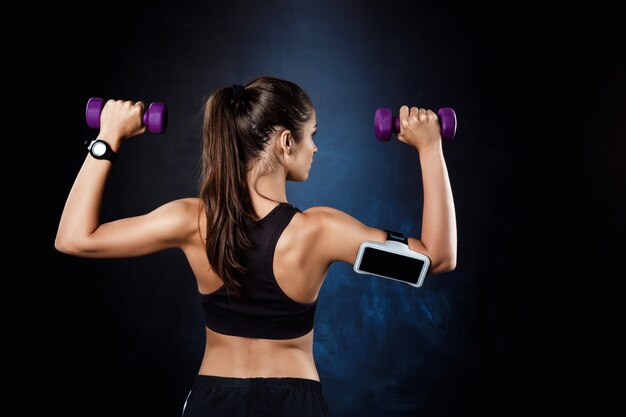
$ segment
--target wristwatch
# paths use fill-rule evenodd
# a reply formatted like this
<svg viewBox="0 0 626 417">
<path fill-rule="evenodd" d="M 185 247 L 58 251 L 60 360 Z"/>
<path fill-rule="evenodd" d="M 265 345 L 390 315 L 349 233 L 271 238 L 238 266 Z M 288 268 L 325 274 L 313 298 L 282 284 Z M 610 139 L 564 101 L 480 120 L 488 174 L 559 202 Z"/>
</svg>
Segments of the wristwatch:
<svg viewBox="0 0 626 417">
<path fill-rule="evenodd" d="M 105 141 L 100 139 L 96 139 L 91 141 L 88 146 L 88 150 L 93 157 L 97 159 L 104 159 L 108 160 L 112 162 L 116 159 L 117 155 L 111 148 L 109 144 Z"/>
</svg>

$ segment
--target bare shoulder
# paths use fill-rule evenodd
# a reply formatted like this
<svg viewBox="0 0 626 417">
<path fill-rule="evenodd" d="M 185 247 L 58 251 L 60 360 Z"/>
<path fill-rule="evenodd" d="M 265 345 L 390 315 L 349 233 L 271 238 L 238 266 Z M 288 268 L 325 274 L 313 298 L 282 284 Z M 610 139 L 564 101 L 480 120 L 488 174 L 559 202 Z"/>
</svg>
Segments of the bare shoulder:
<svg viewBox="0 0 626 417">
<path fill-rule="evenodd" d="M 325 262 L 331 263 L 337 261 L 343 262 L 354 265 L 360 244 L 365 241 L 369 241 L 384 242 L 387 236 L 385 231 L 365 224 L 351 215 L 341 210 L 327 206 L 313 206 L 302 212 L 310 217 L 311 223 L 315 224 L 318 229 L 316 250 Z"/>
<path fill-rule="evenodd" d="M 173 218 L 182 221 L 190 220 L 192 217 L 197 222 L 198 218 L 198 214 L 202 208 L 203 204 L 201 200 L 197 198 L 188 197 L 174 200 L 171 201 L 162 205 L 159 209 L 168 214 Z"/>
<path fill-rule="evenodd" d="M 302 211 L 302 212 L 308 220 L 310 224 L 314 225 L 318 225 L 322 218 L 324 218 L 331 210 L 335 210 L 330 207 L 326 206 L 314 206 L 306 209 Z"/>
<path fill-rule="evenodd" d="M 185 240 L 193 238 L 197 234 L 199 223 L 202 219 L 201 214 L 203 205 L 201 199 L 189 197 L 173 200 L 162 205 L 153 212 L 154 215 L 159 217 L 162 223 L 162 226 L 176 232 L 180 236 Z"/>
<path fill-rule="evenodd" d="M 327 206 L 315 206 L 307 209 L 303 212 L 311 217 L 317 223 L 330 235 L 341 232 L 345 233 L 350 232 L 361 234 L 365 233 L 369 237 L 376 238 L 378 233 L 376 228 L 371 227 L 365 224 L 351 215 L 341 210 Z M 381 230 L 383 239 L 386 237 L 385 232 Z"/>
</svg>

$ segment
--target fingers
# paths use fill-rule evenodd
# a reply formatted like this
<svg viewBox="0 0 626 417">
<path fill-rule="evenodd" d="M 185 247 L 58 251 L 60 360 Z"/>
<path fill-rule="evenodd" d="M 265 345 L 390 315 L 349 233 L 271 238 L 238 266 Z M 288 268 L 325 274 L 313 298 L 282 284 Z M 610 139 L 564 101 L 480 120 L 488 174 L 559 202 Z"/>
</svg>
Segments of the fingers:
<svg viewBox="0 0 626 417">
<path fill-rule="evenodd" d="M 405 122 L 408 117 L 409 113 L 409 109 L 408 106 L 404 105 L 402 106 L 401 107 L 399 113 L 399 117 L 401 121 L 401 125 L 403 125 L 404 127 Z"/>
<path fill-rule="evenodd" d="M 416 114 L 417 116 L 418 108 L 416 107 L 411 107 L 409 110 L 409 106 L 403 105 L 400 109 L 400 119 L 401 129 L 406 129 L 410 126 L 412 119 L 415 119 Z"/>
<path fill-rule="evenodd" d="M 428 118 L 427 110 L 423 108 L 415 108 L 416 110 L 417 111 L 411 114 L 415 115 L 418 121 L 423 122 L 421 121 L 426 121 Z"/>
<path fill-rule="evenodd" d="M 133 112 L 139 112 L 139 114 L 143 114 L 145 107 L 144 102 L 140 101 L 135 102 L 131 100 L 108 100 L 108 104 L 110 101 L 112 106 L 114 104 L 122 108 L 127 109 Z"/>
<path fill-rule="evenodd" d="M 109 99 L 104 103 L 103 108 L 103 110 L 107 108 L 109 108 L 115 105 L 116 101 L 117 100 Z"/>
<path fill-rule="evenodd" d="M 143 109 L 145 106 L 143 102 L 139 101 L 135 102 L 131 100 L 118 100 L 110 99 L 104 104 L 113 103 L 120 104 L 130 106 L 139 106 Z"/>
<path fill-rule="evenodd" d="M 432 111 L 433 110 L 427 109 L 426 112 L 429 118 L 434 119 L 438 119 L 438 118 L 437 114 Z"/>
<path fill-rule="evenodd" d="M 399 115 L 400 123 L 400 132 L 396 132 L 398 140 L 415 148 L 419 149 L 436 140 L 436 135 L 435 130 L 438 130 L 437 122 L 438 116 L 430 109 L 414 107 L 403 105 L 400 109 Z"/>
<path fill-rule="evenodd" d="M 408 106 L 404 105 L 400 108 L 400 115 L 401 125 L 404 127 L 409 127 L 411 119 L 415 121 L 422 121 L 434 119 L 438 119 L 437 115 L 432 110 L 423 108 L 413 107 L 409 108 Z"/>
<path fill-rule="evenodd" d="M 428 120 L 437 119 L 436 114 L 429 109 L 414 107 L 409 108 L 408 106 L 404 105 L 400 108 L 399 114 L 401 130 L 406 130 L 413 124 L 421 122 L 424 122 Z"/>
</svg>

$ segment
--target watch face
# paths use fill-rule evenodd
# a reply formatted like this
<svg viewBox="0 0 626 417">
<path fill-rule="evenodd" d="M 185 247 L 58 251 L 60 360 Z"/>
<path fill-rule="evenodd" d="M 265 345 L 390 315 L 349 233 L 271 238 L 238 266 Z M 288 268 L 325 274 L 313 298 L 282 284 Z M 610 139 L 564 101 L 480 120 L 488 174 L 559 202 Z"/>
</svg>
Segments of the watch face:
<svg viewBox="0 0 626 417">
<path fill-rule="evenodd" d="M 93 143 L 91 150 L 93 155 L 98 157 L 104 155 L 106 151 L 106 145 L 102 142 L 97 142 Z"/>
</svg>

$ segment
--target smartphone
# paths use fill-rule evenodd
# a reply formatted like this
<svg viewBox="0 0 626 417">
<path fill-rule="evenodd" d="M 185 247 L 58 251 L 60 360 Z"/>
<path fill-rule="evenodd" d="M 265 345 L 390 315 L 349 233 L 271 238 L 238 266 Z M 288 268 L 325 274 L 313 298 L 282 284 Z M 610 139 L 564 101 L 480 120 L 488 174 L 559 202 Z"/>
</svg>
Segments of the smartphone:
<svg viewBox="0 0 626 417">
<path fill-rule="evenodd" d="M 421 287 L 430 265 L 430 259 L 425 255 L 410 249 L 407 244 L 394 240 L 388 240 L 382 243 L 366 241 L 361 244 L 353 268 L 354 271 L 361 274 L 367 274 L 403 282 L 415 287 Z"/>
</svg>

